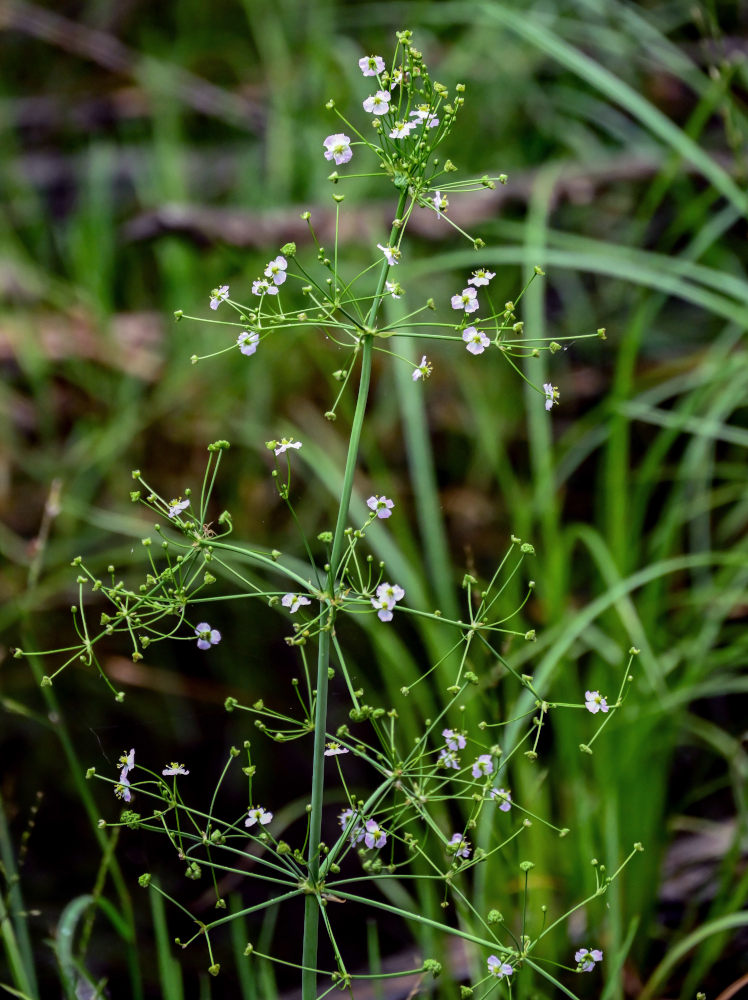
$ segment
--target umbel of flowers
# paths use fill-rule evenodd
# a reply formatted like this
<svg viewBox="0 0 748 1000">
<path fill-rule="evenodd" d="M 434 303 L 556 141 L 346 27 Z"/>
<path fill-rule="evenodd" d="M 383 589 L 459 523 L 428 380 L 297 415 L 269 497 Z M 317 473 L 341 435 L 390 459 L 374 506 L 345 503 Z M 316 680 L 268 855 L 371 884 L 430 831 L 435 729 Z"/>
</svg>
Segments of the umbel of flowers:
<svg viewBox="0 0 748 1000">
<path fill-rule="evenodd" d="M 348 918 L 328 902 L 350 902 L 383 916 L 435 929 L 435 920 L 398 904 L 393 881 L 423 863 L 444 889 L 444 905 L 460 907 L 460 934 L 481 953 L 485 988 L 509 994 L 527 966 L 557 986 L 555 964 L 543 958 L 544 937 L 555 924 L 516 936 L 514 920 L 477 911 L 470 894 L 472 868 L 486 866 L 535 822 L 561 838 L 569 832 L 533 812 L 510 778 L 518 758 L 537 759 L 544 723 L 551 711 L 579 711 L 586 753 L 625 700 L 632 649 L 616 698 L 574 688 L 567 703 L 546 701 L 529 674 L 519 675 L 504 656 L 505 644 L 535 640 L 518 618 L 534 584 L 511 616 L 497 609 L 508 579 L 520 574 L 534 547 L 514 537 L 490 581 L 464 576 L 462 618 L 414 606 L 402 582 L 368 551 L 370 533 L 385 537 L 401 514 L 400 500 L 377 493 L 353 502 L 375 351 L 410 370 L 413 393 L 429 392 L 425 385 L 435 368 L 426 345 L 436 340 L 467 364 L 502 366 L 535 388 L 539 407 L 549 411 L 560 402 L 557 387 L 527 374 L 543 349 L 555 354 L 560 344 L 526 336 L 516 303 L 543 271 L 535 267 L 513 302 L 496 302 L 489 254 L 427 301 L 412 303 L 404 315 L 387 307 L 406 296 L 407 228 L 414 211 L 430 212 L 484 251 L 482 239 L 463 232 L 450 216 L 461 193 L 489 189 L 506 176 L 456 180 L 457 166 L 433 154 L 455 125 L 466 88 L 434 82 L 408 31 L 402 31 L 389 63 L 377 53 L 359 58 L 363 86 L 356 114 L 348 118 L 330 101 L 338 122 L 320 145 L 320 155 L 337 169 L 363 157 L 396 194 L 391 231 L 371 246 L 371 266 L 349 275 L 337 235 L 330 253 L 318 244 L 310 213 L 303 213 L 318 250 L 306 256 L 292 243 L 275 249 L 259 275 L 244 284 L 237 278 L 206 292 L 212 335 L 225 324 L 225 342 L 192 363 L 233 351 L 238 364 L 261 365 L 265 351 L 282 350 L 289 329 L 319 329 L 342 350 L 345 361 L 332 375 L 341 387 L 325 415 L 333 421 L 343 392 L 354 390 L 355 404 L 331 527 L 299 545 L 308 560 L 234 540 L 231 514 L 225 511 L 211 522 L 212 497 L 227 440 L 212 442 L 202 488 L 168 500 L 135 469 L 131 501 L 144 505 L 157 520 L 154 537 L 142 540 L 148 564 L 143 583 L 129 587 L 112 566 L 102 580 L 77 559 L 79 599 L 74 611 L 82 644 L 63 651 L 65 661 L 45 682 L 76 660 L 95 667 L 109 684 L 97 657 L 98 640 L 117 634 L 131 643 L 134 661 L 163 641 L 195 642 L 206 665 L 230 644 L 216 598 L 247 598 L 282 618 L 301 666 L 293 684 L 296 709 L 227 699 L 226 710 L 250 712 L 257 732 L 279 745 L 303 739 L 310 766 L 308 805 L 300 834 L 283 820 L 282 782 L 257 770 L 250 740 L 229 749 L 208 809 L 188 804 L 190 768 L 174 760 L 158 771 L 135 765 L 135 749 L 122 754 L 115 774 L 102 775 L 124 807 L 119 819 L 101 822 L 163 832 L 190 880 L 231 868 L 250 845 L 255 896 L 240 916 L 263 916 L 265 908 L 303 899 L 305 928 L 298 963 L 304 1000 L 334 985 L 348 990 L 352 982 L 335 931 Z M 459 652 L 423 664 L 418 680 L 402 689 L 402 705 L 385 705 L 358 686 L 356 669 L 336 627 L 341 615 L 389 637 L 427 624 L 444 630 L 444 649 Z M 501 741 L 505 720 L 487 716 L 468 725 L 466 707 L 486 683 L 478 672 L 487 655 L 532 701 L 525 734 Z M 277 498 L 294 518 L 294 472 L 307 461 L 303 443 L 285 429 L 264 443 Z M 401 735 L 398 712 L 419 711 L 410 694 L 418 684 L 437 698 L 416 739 Z M 225 782 L 244 781 L 247 797 L 239 815 L 224 817 L 216 806 Z M 221 914 L 214 921 L 197 922 L 191 939 L 207 945 L 213 975 L 221 969 L 213 954 L 213 934 L 232 916 Z M 570 950 L 567 971 L 592 972 L 604 955 L 598 947 Z M 591 908 L 635 851 L 610 875 L 597 866 L 594 885 L 578 903 Z M 97 631 L 86 618 L 85 599 L 91 589 L 110 602 Z M 329 684 L 348 707 L 347 719 L 330 731 Z M 320 934 L 336 958 L 335 967 L 319 973 Z M 334 170 L 330 176 L 338 212 L 344 199 L 338 187 L 356 179 Z M 417 342 L 418 363 L 397 349 L 401 337 Z M 438 963 L 428 958 L 415 971 L 439 974 Z M 147 872 L 140 884 L 160 893 L 159 880 Z M 270 961 L 249 942 L 244 955 Z M 390 880 L 384 892 L 364 881 Z M 453 934 L 455 922 L 444 919 L 442 932 Z M 216 879 L 216 907 L 226 907 Z"/>
</svg>

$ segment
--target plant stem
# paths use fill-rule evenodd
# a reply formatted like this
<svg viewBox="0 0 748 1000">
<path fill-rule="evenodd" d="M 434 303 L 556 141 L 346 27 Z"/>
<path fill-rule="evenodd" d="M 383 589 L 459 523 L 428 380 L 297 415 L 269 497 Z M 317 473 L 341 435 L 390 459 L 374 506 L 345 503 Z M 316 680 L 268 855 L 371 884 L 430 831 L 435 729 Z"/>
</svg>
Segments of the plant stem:
<svg viewBox="0 0 748 1000">
<path fill-rule="evenodd" d="M 329 564 L 326 607 L 327 621 L 319 635 L 318 650 L 312 782 L 308 853 L 308 872 L 310 887 L 315 888 L 305 898 L 303 950 L 302 955 L 302 1000 L 316 1000 L 316 970 L 319 924 L 319 858 L 324 790 L 324 751 L 328 696 L 328 677 L 331 635 L 335 618 L 335 608 L 330 602 L 335 598 L 336 580 L 347 522 L 361 435 L 369 392 L 373 350 L 373 333 L 364 333 L 361 337 L 362 359 L 356 406 L 351 428 L 340 499 Z M 381 304 L 389 267 L 386 259 L 382 265 L 376 291 L 367 320 L 367 327 L 372 328 Z M 407 202 L 407 191 L 401 191 L 395 218 L 400 218 Z M 394 226 L 390 236 L 390 241 L 398 234 Z"/>
</svg>

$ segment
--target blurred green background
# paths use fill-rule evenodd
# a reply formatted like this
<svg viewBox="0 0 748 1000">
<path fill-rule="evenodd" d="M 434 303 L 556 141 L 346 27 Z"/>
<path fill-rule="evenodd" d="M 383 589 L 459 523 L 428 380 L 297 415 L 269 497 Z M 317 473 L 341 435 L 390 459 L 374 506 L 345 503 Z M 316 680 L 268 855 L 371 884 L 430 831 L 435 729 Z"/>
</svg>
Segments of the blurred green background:
<svg viewBox="0 0 748 1000">
<path fill-rule="evenodd" d="M 748 972 L 745 709 L 748 390 L 746 249 L 747 4 L 594 0 L 377 3 L 105 0 L 43 5 L 0 1 L 0 302 L 1 690 L 0 792 L 5 960 L 0 980 L 43 997 L 74 981 L 80 959 L 114 996 L 271 996 L 276 986 L 227 964 L 222 981 L 209 981 L 202 958 L 185 955 L 182 978 L 166 940 L 180 929 L 134 885 L 138 872 L 167 862 L 144 837 L 124 831 L 115 865 L 94 822 L 111 804 L 82 783 L 74 761 L 104 769 L 133 744 L 152 758 L 202 760 L 209 784 L 230 743 L 246 738 L 248 722 L 222 711 L 227 693 L 251 701 L 274 683 L 266 668 L 293 664 L 280 624 L 227 607 L 217 625 L 228 639 L 210 660 L 162 644 L 156 661 L 134 665 L 116 648 L 107 651 L 104 667 L 128 699 L 119 707 L 91 671 L 70 669 L 44 700 L 37 682 L 46 665 L 11 658 L 11 647 L 45 648 L 68 641 L 76 554 L 96 568 L 137 562 L 150 521 L 128 503 L 133 467 L 168 497 L 200 483 L 207 442 L 225 436 L 234 445 L 221 470 L 216 511 L 230 509 L 238 535 L 291 551 L 296 546 L 268 475 L 265 439 L 291 432 L 310 444 L 298 487 L 299 516 L 311 532 L 329 526 L 351 408 L 345 403 L 335 426 L 325 422 L 341 357 L 321 335 L 293 334 L 284 351 L 265 350 L 245 365 L 232 354 L 193 367 L 188 359 L 226 346 L 213 328 L 171 318 L 174 310 L 205 316 L 211 287 L 245 288 L 287 240 L 313 255 L 300 214 L 308 208 L 321 231 L 329 231 L 333 202 L 321 140 L 339 128 L 325 101 L 353 112 L 364 95 L 357 58 L 392 51 L 395 28 L 411 27 L 436 80 L 467 83 L 465 109 L 445 151 L 467 175 L 508 173 L 509 185 L 492 194 L 452 199 L 452 214 L 488 243 L 480 258 L 432 218 L 414 219 L 414 245 L 398 274 L 411 307 L 481 263 L 497 271 L 497 301 L 512 299 L 535 264 L 547 272 L 522 301 L 527 335 L 566 338 L 607 328 L 607 341 L 580 341 L 526 369 L 533 381 L 558 384 L 562 401 L 549 422 L 537 396 L 498 361 L 454 364 L 454 347 L 434 348 L 435 374 L 415 405 L 406 372 L 377 363 L 362 465 L 365 480 L 402 503 L 387 557 L 429 601 L 455 608 L 464 570 L 490 573 L 512 532 L 535 543 L 537 592 L 524 614 L 539 643 L 512 651 L 514 665 L 559 692 L 589 686 L 615 694 L 629 645 L 641 650 L 627 707 L 589 757 L 580 753 L 577 725 L 557 724 L 537 770 L 517 768 L 513 784 L 574 831 L 563 851 L 539 838 L 532 848 L 554 876 L 550 890 L 562 908 L 590 889 L 591 856 L 614 868 L 636 840 L 646 847 L 594 916 L 606 926 L 604 980 L 571 985 L 605 998 L 718 995 Z M 374 179 L 346 188 L 345 239 L 355 260 L 364 260 L 386 233 L 394 202 Z M 372 637 L 361 645 L 363 674 L 376 662 L 395 697 L 408 676 L 407 650 Z M 113 901 L 91 927 L 68 903 L 92 891 Z M 75 955 L 61 949 L 61 927 L 76 935 Z M 303 768 L 303 749 L 292 749 L 283 769 Z M 524 996 L 546 996 L 542 983 L 528 984 Z M 434 456 L 420 462 L 429 434 Z"/>
</svg>

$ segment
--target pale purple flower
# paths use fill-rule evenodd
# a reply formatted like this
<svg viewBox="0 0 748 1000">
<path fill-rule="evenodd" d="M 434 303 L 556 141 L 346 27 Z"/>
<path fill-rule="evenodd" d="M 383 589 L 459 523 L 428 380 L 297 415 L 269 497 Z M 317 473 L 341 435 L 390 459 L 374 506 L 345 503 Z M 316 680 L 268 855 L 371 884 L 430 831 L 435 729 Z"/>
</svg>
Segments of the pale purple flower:
<svg viewBox="0 0 748 1000">
<path fill-rule="evenodd" d="M 237 344 L 242 354 L 246 356 L 251 356 L 256 352 L 259 341 L 259 333 L 254 331 L 242 331 L 237 338 Z"/>
<path fill-rule="evenodd" d="M 127 773 L 123 770 L 119 783 L 114 787 L 114 795 L 129 804 L 132 800 L 132 794 L 130 791 L 130 783 L 127 777 Z"/>
<path fill-rule="evenodd" d="M 601 711 L 606 714 L 609 710 L 606 698 L 600 695 L 599 691 L 586 691 L 585 696 L 585 708 L 594 715 Z"/>
<path fill-rule="evenodd" d="M 379 116 L 387 113 L 389 109 L 389 105 L 391 98 L 389 91 L 380 90 L 374 95 L 368 97 L 363 103 L 364 110 Z"/>
<path fill-rule="evenodd" d="M 439 120 L 427 104 L 421 104 L 414 110 L 410 112 L 410 116 L 415 118 L 418 123 L 423 123 L 428 128 L 432 128 L 438 126 Z"/>
<path fill-rule="evenodd" d="M 354 846 L 362 841 L 365 836 L 365 831 L 363 826 L 358 821 L 358 813 L 351 808 L 347 808 L 340 813 L 338 817 L 339 824 L 342 830 L 345 830 L 351 819 L 355 820 L 354 824 L 351 828 L 349 835 L 351 845 Z"/>
<path fill-rule="evenodd" d="M 227 300 L 229 296 L 229 285 L 224 285 L 212 290 L 210 294 L 210 308 L 215 311 L 222 302 Z"/>
<path fill-rule="evenodd" d="M 385 287 L 386 291 L 390 294 L 393 299 L 400 299 L 402 295 L 402 289 L 398 283 L 389 280 L 385 282 Z"/>
<path fill-rule="evenodd" d="M 461 294 L 455 294 L 451 299 L 452 308 L 456 310 L 463 310 L 467 313 L 471 313 L 479 309 L 479 304 L 475 288 L 471 287 L 465 287 Z"/>
<path fill-rule="evenodd" d="M 403 79 L 403 72 L 401 68 L 398 68 L 393 71 L 391 76 L 390 83 L 391 88 L 394 89 L 394 87 L 402 85 Z"/>
<path fill-rule="evenodd" d="M 399 251 L 395 248 L 388 247 L 377 243 L 377 247 L 381 250 L 389 265 L 392 266 L 398 264 Z"/>
<path fill-rule="evenodd" d="M 363 57 L 357 61 L 364 77 L 368 77 L 377 76 L 383 72 L 385 68 L 384 60 L 377 54 L 372 56 Z"/>
<path fill-rule="evenodd" d="M 415 381 L 428 378 L 431 374 L 433 365 L 428 361 L 426 356 L 424 355 L 421 360 L 420 365 L 416 366 L 412 376 L 412 380 Z"/>
<path fill-rule="evenodd" d="M 549 383 L 542 386 L 545 394 L 545 408 L 548 412 L 554 404 L 558 404 L 558 389 Z"/>
<path fill-rule="evenodd" d="M 283 606 L 288 608 L 290 613 L 295 613 L 301 606 L 310 605 L 311 601 L 306 596 L 288 593 L 282 597 L 281 602 Z"/>
<path fill-rule="evenodd" d="M 264 272 L 265 277 L 271 279 L 276 286 L 284 283 L 286 279 L 287 260 L 284 256 L 278 255 L 275 259 L 269 262 Z"/>
<path fill-rule="evenodd" d="M 460 760 L 455 750 L 442 749 L 439 754 L 439 757 L 437 762 L 438 766 L 459 770 L 460 766 Z"/>
<path fill-rule="evenodd" d="M 269 824 L 273 817 L 273 814 L 262 807 L 258 806 L 259 807 L 250 807 L 248 810 L 248 816 L 245 822 L 245 827 L 250 827 L 258 823 L 261 825 L 265 825 Z"/>
<path fill-rule="evenodd" d="M 177 499 L 172 499 L 169 504 L 167 514 L 170 518 L 174 518 L 190 506 L 190 500 L 188 499 L 183 500 L 181 498 Z"/>
<path fill-rule="evenodd" d="M 407 138 L 412 130 L 417 127 L 415 122 L 396 121 L 389 135 L 389 137 L 394 139 Z"/>
<path fill-rule="evenodd" d="M 366 830 L 364 840 L 367 848 L 383 848 L 386 844 L 386 834 L 379 826 L 375 820 L 371 819 L 366 822 L 365 827 Z"/>
<path fill-rule="evenodd" d="M 271 284 L 267 279 L 262 278 L 254 281 L 252 287 L 252 292 L 254 295 L 261 296 L 266 294 L 271 295 L 278 295 L 278 289 L 275 284 Z"/>
<path fill-rule="evenodd" d="M 372 606 L 377 609 L 378 616 L 381 621 L 386 622 L 391 621 L 393 617 L 393 610 L 397 602 L 405 596 L 405 591 L 400 586 L 391 584 L 384 582 L 377 587 L 376 593 L 376 597 L 371 598 Z"/>
<path fill-rule="evenodd" d="M 324 752 L 324 756 L 329 757 L 349 753 L 349 750 L 338 743 L 334 741 L 326 742 L 326 748 Z"/>
<path fill-rule="evenodd" d="M 327 160 L 333 160 L 337 166 L 348 162 L 352 159 L 353 153 L 350 146 L 350 139 L 347 135 L 340 133 L 329 135 L 324 141 L 325 151 L 324 155 Z"/>
<path fill-rule="evenodd" d="M 214 629 L 206 622 L 201 622 L 195 628 L 195 633 L 198 637 L 197 644 L 198 648 L 202 650 L 207 650 L 213 645 L 218 644 L 221 640 L 221 634 L 218 630 Z"/>
<path fill-rule="evenodd" d="M 176 762 L 170 762 L 162 771 L 162 775 L 166 776 L 189 775 L 189 770 L 185 769 L 183 764 Z"/>
<path fill-rule="evenodd" d="M 127 774 L 135 768 L 135 751 L 132 747 L 128 754 L 123 753 L 119 759 L 118 764 L 121 768 L 121 780 L 128 775 Z"/>
<path fill-rule="evenodd" d="M 447 210 L 449 203 L 446 195 L 442 195 L 440 191 L 436 191 L 433 198 L 433 202 L 436 213 L 438 217 L 441 217 L 443 212 Z"/>
<path fill-rule="evenodd" d="M 387 582 L 382 582 L 377 588 L 376 593 L 378 597 L 387 599 L 391 607 L 405 596 L 405 592 L 403 588 L 396 584 L 391 584 Z"/>
<path fill-rule="evenodd" d="M 598 949 L 589 950 L 582 948 L 576 952 L 574 957 L 577 964 L 577 971 L 584 972 L 589 972 L 593 970 L 596 962 L 601 962 L 603 959 L 603 952 Z"/>
<path fill-rule="evenodd" d="M 467 351 L 474 355 L 482 354 L 485 349 L 490 345 L 490 341 L 484 332 L 478 330 L 473 326 L 469 326 L 463 330 L 462 338 L 465 342 Z"/>
<path fill-rule="evenodd" d="M 274 450 L 274 454 L 277 456 L 285 452 L 289 449 L 298 449 L 302 447 L 302 443 L 300 441 L 296 441 L 292 438 L 286 438 L 284 437 Z"/>
<path fill-rule="evenodd" d="M 503 788 L 495 788 L 490 790 L 490 797 L 495 800 L 500 800 L 499 810 L 506 812 L 510 811 L 512 804 L 511 793 Z"/>
<path fill-rule="evenodd" d="M 493 772 L 494 768 L 490 753 L 479 756 L 472 766 L 472 775 L 475 779 L 489 775 Z"/>
<path fill-rule="evenodd" d="M 471 851 L 471 847 L 468 839 L 458 832 L 453 834 L 449 842 L 450 845 L 457 845 L 456 850 L 453 852 L 456 857 L 469 858 Z"/>
<path fill-rule="evenodd" d="M 366 502 L 371 511 L 375 512 L 377 517 L 381 519 L 385 519 L 390 517 L 394 502 L 390 499 L 384 496 L 375 495 L 368 498 Z"/>
<path fill-rule="evenodd" d="M 491 272 L 484 268 L 479 268 L 473 272 L 472 277 L 468 279 L 468 284 L 477 287 L 488 285 L 490 280 L 495 277 L 495 273 Z"/>
<path fill-rule="evenodd" d="M 501 979 L 506 976 L 511 976 L 514 971 L 513 967 L 507 963 L 502 963 L 499 957 L 493 955 L 488 958 L 487 963 L 488 970 L 490 974 L 498 979 Z"/>
<path fill-rule="evenodd" d="M 450 750 L 457 751 L 465 748 L 466 744 L 466 737 L 462 732 L 453 730 L 446 727 L 441 734 L 445 740 L 446 745 Z"/>
</svg>

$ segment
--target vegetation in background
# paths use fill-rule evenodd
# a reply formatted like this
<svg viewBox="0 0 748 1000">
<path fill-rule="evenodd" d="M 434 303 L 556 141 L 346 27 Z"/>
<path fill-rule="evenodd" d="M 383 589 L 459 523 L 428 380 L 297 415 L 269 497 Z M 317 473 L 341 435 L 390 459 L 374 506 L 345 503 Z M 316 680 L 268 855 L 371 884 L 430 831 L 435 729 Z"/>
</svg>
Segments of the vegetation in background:
<svg viewBox="0 0 748 1000">
<path fill-rule="evenodd" d="M 302 208 L 322 217 L 330 192 L 318 146 L 331 121 L 315 112 L 333 93 L 342 104 L 358 57 L 383 47 L 394 18 L 417 29 L 421 46 L 445 79 L 468 78 L 471 96 L 455 159 L 510 178 L 492 202 L 476 204 L 482 235 L 501 248 L 485 261 L 510 299 L 521 272 L 539 263 L 548 276 L 524 298 L 525 326 L 559 341 L 604 324 L 607 350 L 573 344 L 552 362 L 563 402 L 550 429 L 539 411 L 525 426 L 516 383 L 479 369 L 452 370 L 439 354 L 425 414 L 411 412 L 404 381 L 375 366 L 370 420 L 388 467 L 372 452 L 363 459 L 380 492 L 402 495 L 407 469 L 415 485 L 382 558 L 415 574 L 414 584 L 446 609 L 456 594 L 446 560 L 483 574 L 512 532 L 532 540 L 544 569 L 526 613 L 539 638 L 531 652 L 533 674 L 551 686 L 577 671 L 582 686 L 603 687 L 628 644 L 642 649 L 624 720 L 586 762 L 572 727 L 554 726 L 546 752 L 563 763 L 564 781 L 552 784 L 519 770 L 513 786 L 555 807 L 582 836 L 552 889 L 561 897 L 590 878 L 591 845 L 604 842 L 607 862 L 634 839 L 646 844 L 636 875 L 610 893 L 605 996 L 717 993 L 739 976 L 744 943 L 745 752 L 740 740 L 744 712 L 746 355 L 745 210 L 745 67 L 738 57 L 738 8 L 608 3 L 527 6 L 506 4 L 275 5 L 259 14 L 255 4 L 79 5 L 52 11 L 21 3 L 4 4 L 2 290 L 4 521 L 3 625 L 7 646 L 38 647 L 66 631 L 73 555 L 125 564 L 149 527 L 121 502 L 129 487 L 123 468 L 160 468 L 165 493 L 198 476 L 205 441 L 225 433 L 237 447 L 223 467 L 222 505 L 234 510 L 236 531 L 277 539 L 281 518 L 263 471 L 269 417 L 320 442 L 314 483 L 303 484 L 298 514 L 312 532 L 337 485 L 329 458 L 340 455 L 339 435 L 322 420 L 338 363 L 333 345 L 299 339 L 254 369 L 214 368 L 217 404 L 207 410 L 204 375 L 185 360 L 205 351 L 205 334 L 166 321 L 174 307 L 196 312 L 208 288 L 258 272 L 268 245 L 303 239 Z M 214 623 L 233 638 L 209 683 L 195 655 L 132 665 L 112 647 L 105 667 L 129 693 L 124 706 L 112 706 L 89 671 L 67 681 L 86 713 L 61 712 L 20 661 L 3 660 L 3 797 L 12 823 L 3 835 L 5 980 L 30 995 L 81 961 L 133 995 L 178 995 L 166 942 L 176 934 L 171 915 L 153 911 L 160 963 L 148 961 L 147 905 L 131 887 L 145 860 L 127 830 L 115 848 L 94 829 L 98 812 L 81 777 L 88 764 L 102 767 L 147 734 L 155 757 L 201 753 L 211 774 L 225 744 L 243 739 L 235 717 L 223 715 L 223 699 L 261 697 L 266 663 L 287 664 L 281 635 L 262 643 L 254 621 L 242 615 Z M 409 297 L 452 268 L 455 276 L 476 262 L 430 219 L 422 221 L 423 262 L 408 264 Z M 361 647 L 360 670 L 375 660 L 398 691 L 408 670 L 407 649 Z M 353 232 L 374 235 L 387 210 L 363 193 Z M 249 649 L 250 667 L 240 692 L 231 677 L 234 658 Z M 419 462 L 427 429 L 437 442 L 432 464 Z M 118 553 L 99 557 L 112 530 L 121 539 Z M 388 956 L 402 943 L 387 937 L 377 945 Z M 245 997 L 257 989 L 237 970 Z M 198 980 L 185 966 L 186 990 Z"/>
</svg>

